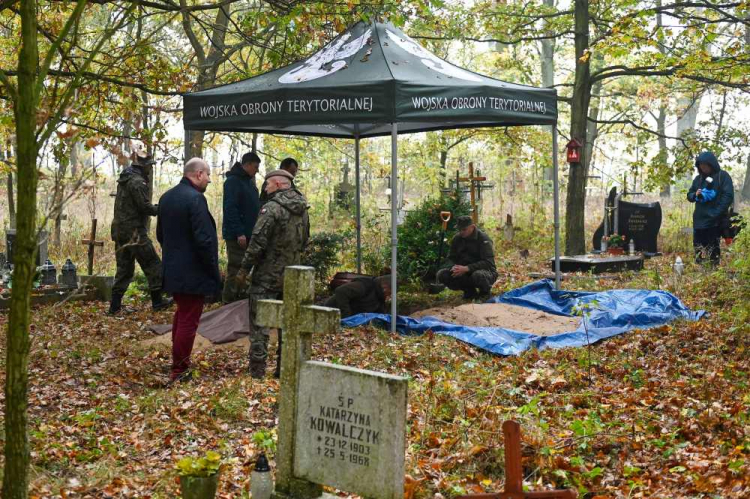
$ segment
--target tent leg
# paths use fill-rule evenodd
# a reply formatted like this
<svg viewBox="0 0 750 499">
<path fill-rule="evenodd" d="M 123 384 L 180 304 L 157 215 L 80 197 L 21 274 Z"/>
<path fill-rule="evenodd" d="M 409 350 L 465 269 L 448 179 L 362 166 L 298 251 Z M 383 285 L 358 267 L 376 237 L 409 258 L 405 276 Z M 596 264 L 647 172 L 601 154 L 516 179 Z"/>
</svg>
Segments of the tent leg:
<svg viewBox="0 0 750 499">
<path fill-rule="evenodd" d="M 398 187 L 398 177 L 397 154 L 398 149 L 397 140 L 397 125 L 394 121 L 392 125 L 391 143 L 392 153 L 391 180 L 391 332 L 396 333 L 397 303 L 397 229 Z"/>
<path fill-rule="evenodd" d="M 554 223 L 554 231 L 555 261 L 554 265 L 555 271 L 555 289 L 560 291 L 561 287 L 560 254 L 560 211 L 559 200 L 558 143 L 558 133 L 555 125 L 552 125 L 553 170 Z"/>
<path fill-rule="evenodd" d="M 357 255 L 357 273 L 362 273 L 362 258 L 361 235 L 361 194 L 360 171 L 360 139 L 358 135 L 355 139 L 355 173 L 356 195 L 355 201 L 356 207 L 356 233 Z"/>
</svg>

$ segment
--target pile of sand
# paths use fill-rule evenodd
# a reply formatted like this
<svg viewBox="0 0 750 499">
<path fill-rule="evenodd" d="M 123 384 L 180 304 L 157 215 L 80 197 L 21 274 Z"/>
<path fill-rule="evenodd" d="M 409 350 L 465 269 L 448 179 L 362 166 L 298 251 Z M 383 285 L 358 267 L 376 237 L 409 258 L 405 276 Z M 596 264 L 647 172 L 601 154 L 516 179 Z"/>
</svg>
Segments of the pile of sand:
<svg viewBox="0 0 750 499">
<path fill-rule="evenodd" d="M 420 311 L 411 315 L 415 318 L 432 316 L 449 323 L 468 326 L 496 327 L 546 336 L 577 330 L 582 320 L 578 317 L 568 317 L 555 315 L 529 308 L 499 303 L 490 304 L 466 304 L 455 307 L 438 307 Z"/>
</svg>

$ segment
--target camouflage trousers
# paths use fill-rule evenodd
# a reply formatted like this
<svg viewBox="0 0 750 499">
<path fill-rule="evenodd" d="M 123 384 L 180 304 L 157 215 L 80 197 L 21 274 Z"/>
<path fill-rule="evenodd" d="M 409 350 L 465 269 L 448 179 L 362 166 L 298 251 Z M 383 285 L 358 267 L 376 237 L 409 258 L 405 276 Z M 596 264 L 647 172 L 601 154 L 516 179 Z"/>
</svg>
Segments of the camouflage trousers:
<svg viewBox="0 0 750 499">
<path fill-rule="evenodd" d="M 147 278 L 150 291 L 159 291 L 162 287 L 162 268 L 161 261 L 151 241 L 147 236 L 141 235 L 136 239 L 125 242 L 116 242 L 115 245 L 117 270 L 112 290 L 113 294 L 124 295 L 133 278 L 136 260 Z"/>
<path fill-rule="evenodd" d="M 251 329 L 249 359 L 251 364 L 265 364 L 268 356 L 268 348 L 270 332 L 270 328 L 256 325 L 256 319 L 259 300 L 272 299 L 281 299 L 282 293 L 268 290 L 261 288 L 251 287 L 249 295 L 249 323 Z M 278 330 L 279 346 L 281 343 L 282 330 Z"/>
<path fill-rule="evenodd" d="M 222 294 L 222 302 L 226 304 L 231 303 L 237 300 L 247 298 L 246 289 L 238 289 L 236 278 L 241 266 L 244 257 L 245 251 L 236 240 L 226 240 L 227 261 L 228 259 L 225 281 Z"/>
<path fill-rule="evenodd" d="M 497 278 L 497 274 L 486 270 L 478 270 L 456 277 L 452 277 L 450 269 L 443 269 L 438 272 L 437 277 L 438 281 L 453 290 L 472 291 L 477 289 L 482 293 L 488 293 L 495 282 Z"/>
</svg>

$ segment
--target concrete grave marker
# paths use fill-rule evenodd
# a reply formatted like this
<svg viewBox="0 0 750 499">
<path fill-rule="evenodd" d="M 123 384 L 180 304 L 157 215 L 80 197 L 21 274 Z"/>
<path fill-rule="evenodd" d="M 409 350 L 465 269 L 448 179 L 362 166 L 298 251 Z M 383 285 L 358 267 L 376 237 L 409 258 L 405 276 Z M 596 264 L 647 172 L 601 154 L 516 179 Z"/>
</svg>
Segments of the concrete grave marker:
<svg viewBox="0 0 750 499">
<path fill-rule="evenodd" d="M 340 313 L 338 309 L 310 305 L 314 297 L 314 271 L 312 267 L 293 266 L 285 268 L 284 283 L 284 300 L 260 300 L 256 323 L 268 327 L 282 327 L 283 337 L 276 480 L 274 499 L 311 499 L 322 496 L 322 484 L 374 499 L 399 499 L 403 497 L 407 382 L 406 378 L 310 360 L 312 334 L 334 332 L 340 328 Z"/>
<path fill-rule="evenodd" d="M 403 378 L 344 366 L 308 361 L 301 370 L 298 400 L 295 463 L 295 475 L 369 498 L 399 499 L 403 498 L 406 403 L 406 383 Z"/>
</svg>

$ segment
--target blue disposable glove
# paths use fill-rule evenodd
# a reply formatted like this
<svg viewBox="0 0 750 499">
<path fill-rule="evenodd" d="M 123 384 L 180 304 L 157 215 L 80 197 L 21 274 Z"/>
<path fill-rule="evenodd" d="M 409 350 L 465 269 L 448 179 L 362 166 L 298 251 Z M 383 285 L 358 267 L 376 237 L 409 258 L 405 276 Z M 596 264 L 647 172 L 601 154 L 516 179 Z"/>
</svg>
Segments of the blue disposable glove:
<svg viewBox="0 0 750 499">
<path fill-rule="evenodd" d="M 702 192 L 703 202 L 707 202 L 711 201 L 716 198 L 716 191 L 712 189 L 703 189 Z"/>
</svg>

